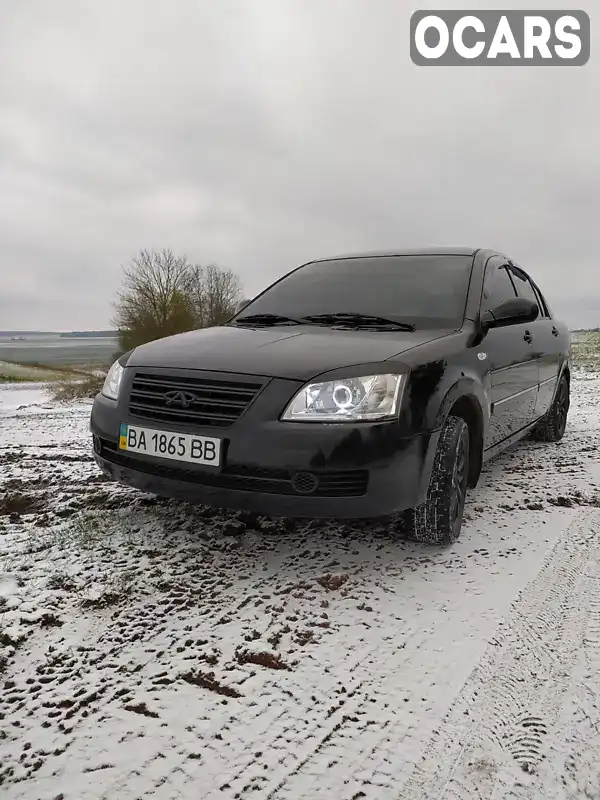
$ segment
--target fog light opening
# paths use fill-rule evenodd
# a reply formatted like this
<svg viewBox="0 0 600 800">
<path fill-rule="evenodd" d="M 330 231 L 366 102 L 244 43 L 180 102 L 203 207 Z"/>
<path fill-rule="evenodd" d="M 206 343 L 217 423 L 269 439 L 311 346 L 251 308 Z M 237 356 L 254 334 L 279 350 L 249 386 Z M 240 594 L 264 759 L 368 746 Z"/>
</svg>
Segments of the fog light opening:
<svg viewBox="0 0 600 800">
<path fill-rule="evenodd" d="M 315 492 L 319 484 L 318 478 L 313 473 L 307 472 L 297 472 L 292 479 L 292 485 L 295 491 L 300 494 L 311 494 Z"/>
</svg>

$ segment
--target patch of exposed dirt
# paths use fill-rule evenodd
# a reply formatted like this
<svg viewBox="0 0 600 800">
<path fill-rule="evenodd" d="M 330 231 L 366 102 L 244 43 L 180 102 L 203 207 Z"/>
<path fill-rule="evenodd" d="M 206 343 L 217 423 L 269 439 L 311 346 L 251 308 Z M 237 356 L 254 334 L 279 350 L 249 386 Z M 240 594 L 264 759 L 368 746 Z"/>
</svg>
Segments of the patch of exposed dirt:
<svg viewBox="0 0 600 800">
<path fill-rule="evenodd" d="M 17 648 L 23 641 L 22 635 L 16 636 L 5 630 L 0 629 L 0 646 Z"/>
<path fill-rule="evenodd" d="M 273 653 L 266 651 L 257 651 L 247 650 L 242 648 L 236 651 L 235 657 L 238 663 L 242 665 L 247 664 L 251 664 L 274 670 L 284 670 L 291 671 L 291 667 L 286 663 L 278 653 Z"/>
<path fill-rule="evenodd" d="M 98 597 L 90 597 L 84 598 L 81 602 L 81 608 L 84 610 L 92 610 L 103 609 L 117 604 L 127 598 L 127 592 L 117 592 L 108 590 L 103 592 Z"/>
<path fill-rule="evenodd" d="M 586 495 L 580 491 L 575 491 L 567 495 L 559 495 L 556 497 L 548 497 L 548 504 L 558 507 L 569 508 L 577 506 L 589 506 L 600 507 L 600 495 Z"/>
<path fill-rule="evenodd" d="M 159 718 L 159 714 L 155 712 L 150 710 L 147 706 L 145 702 L 139 702 L 141 703 L 125 705 L 123 709 L 148 717 L 155 718 Z"/>
<path fill-rule="evenodd" d="M 68 592 L 75 592 L 78 588 L 78 584 L 73 578 L 66 574 L 62 573 L 55 573 L 48 578 L 47 584 L 47 588 L 54 591 L 58 590 Z"/>
<path fill-rule="evenodd" d="M 301 646 L 305 646 L 313 642 L 315 637 L 314 631 L 306 630 L 304 631 L 299 631 L 294 637 L 294 641 Z"/>
<path fill-rule="evenodd" d="M 227 686 L 219 682 L 215 677 L 214 672 L 207 673 L 190 671 L 181 675 L 181 679 L 188 683 L 208 690 L 220 695 L 232 698 L 238 698 L 244 695 L 233 687 Z"/>
<path fill-rule="evenodd" d="M 329 573 L 316 579 L 317 583 L 328 591 L 335 591 L 340 589 L 349 579 L 349 575 L 346 573 L 341 573 L 333 574 Z"/>
<path fill-rule="evenodd" d="M 0 515 L 23 515 L 39 513 L 45 509 L 47 504 L 45 496 L 39 495 L 26 494 L 18 492 L 6 492 L 0 498 Z"/>
</svg>

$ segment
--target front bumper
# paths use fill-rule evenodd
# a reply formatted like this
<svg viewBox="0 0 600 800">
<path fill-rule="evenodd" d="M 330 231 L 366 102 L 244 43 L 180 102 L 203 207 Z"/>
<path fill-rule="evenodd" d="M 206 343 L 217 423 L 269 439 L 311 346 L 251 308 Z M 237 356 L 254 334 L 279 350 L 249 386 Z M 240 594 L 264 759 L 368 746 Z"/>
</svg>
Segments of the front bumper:
<svg viewBox="0 0 600 800">
<path fill-rule="evenodd" d="M 282 423 L 271 417 L 264 420 L 264 404 L 254 403 L 236 423 L 222 430 L 150 422 L 131 415 L 124 400 L 116 403 L 99 394 L 93 405 L 90 428 L 94 436 L 95 460 L 109 478 L 149 493 L 217 507 L 249 511 L 270 516 L 317 518 L 365 518 L 391 514 L 417 505 L 425 499 L 439 432 L 402 436 L 397 422 L 356 424 Z M 224 462 L 218 471 L 170 460 L 118 451 L 119 426 L 122 422 L 169 431 L 221 437 L 224 441 Z M 314 478 L 306 481 L 306 473 Z"/>
</svg>

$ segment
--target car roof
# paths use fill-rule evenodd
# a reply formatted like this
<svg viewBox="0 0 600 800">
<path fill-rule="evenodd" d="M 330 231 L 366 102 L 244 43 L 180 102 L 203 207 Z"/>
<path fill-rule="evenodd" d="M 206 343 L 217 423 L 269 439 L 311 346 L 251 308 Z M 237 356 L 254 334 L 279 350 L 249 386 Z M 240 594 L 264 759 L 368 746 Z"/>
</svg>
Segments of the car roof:
<svg viewBox="0 0 600 800">
<path fill-rule="evenodd" d="M 415 255 L 459 255 L 472 256 L 481 249 L 480 248 L 466 247 L 444 247 L 439 246 L 435 247 L 405 248 L 348 253 L 340 255 L 314 259 L 314 261 L 324 261 L 355 258 L 366 258 Z"/>
</svg>

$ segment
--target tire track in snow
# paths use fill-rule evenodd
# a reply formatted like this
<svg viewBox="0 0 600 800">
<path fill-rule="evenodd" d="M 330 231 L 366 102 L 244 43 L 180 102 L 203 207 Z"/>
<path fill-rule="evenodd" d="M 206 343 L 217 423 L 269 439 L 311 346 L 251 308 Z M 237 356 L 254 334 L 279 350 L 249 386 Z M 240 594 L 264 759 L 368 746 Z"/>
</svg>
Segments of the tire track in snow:
<svg viewBox="0 0 600 800">
<path fill-rule="evenodd" d="M 399 795 L 399 800 L 422 800 L 450 798 L 454 800 L 549 797 L 545 794 L 532 793 L 553 742 L 560 739 L 562 706 L 577 672 L 578 655 L 583 646 L 597 669 L 600 664 L 600 602 L 597 598 L 599 572 L 596 559 L 600 554 L 600 512 L 589 509 L 581 512 L 547 556 L 538 574 L 522 592 L 479 665 L 453 705 L 415 771 Z M 581 740 L 584 749 L 590 745 Z"/>
<path fill-rule="evenodd" d="M 585 798 L 598 800 L 600 796 L 600 564 L 598 560 L 589 561 L 584 590 L 585 596 L 589 598 L 589 615 L 583 631 L 582 647 L 573 674 L 572 688 L 560 710 L 559 735 L 549 742 L 549 747 L 534 784 L 536 797 L 542 797 L 546 800 L 579 800 Z M 503 800 L 528 800 L 531 796 L 532 787 L 515 785 L 504 795 Z"/>
</svg>

